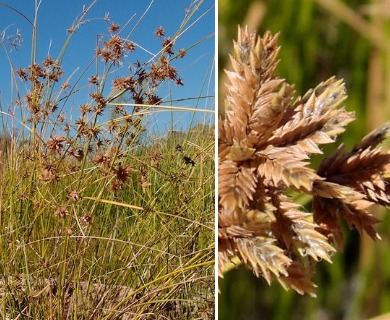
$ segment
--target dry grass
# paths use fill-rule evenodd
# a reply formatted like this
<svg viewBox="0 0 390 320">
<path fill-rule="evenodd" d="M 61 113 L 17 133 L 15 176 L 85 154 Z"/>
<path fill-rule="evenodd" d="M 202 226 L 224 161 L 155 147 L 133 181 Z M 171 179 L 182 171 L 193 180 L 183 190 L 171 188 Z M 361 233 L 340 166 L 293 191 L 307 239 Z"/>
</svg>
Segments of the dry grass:
<svg viewBox="0 0 390 320">
<path fill-rule="evenodd" d="M 0 265 L 1 271 L 0 314 L 2 318 L 67 319 L 115 319 L 212 318 L 214 313 L 214 136 L 212 111 L 160 105 L 164 101 L 158 94 L 161 83 L 172 82 L 179 86 L 183 84 L 174 63 L 175 59 L 184 58 L 186 50 L 175 48 L 175 39 L 165 35 L 162 28 L 155 30 L 156 37 L 161 38 L 162 49 L 152 60 L 137 63 L 131 74 L 113 78 L 112 71 L 124 65 L 133 64 L 132 53 L 139 45 L 121 36 L 119 25 L 107 20 L 110 35 L 100 43 L 96 51 L 97 72 L 90 75 L 87 83 L 89 102 L 79 106 L 79 116 L 74 121 L 67 111 L 67 102 L 82 89 L 81 78 L 72 85 L 62 68 L 63 52 L 56 58 L 48 57 L 40 63 L 33 58 L 30 66 L 13 69 L 18 89 L 26 86 L 27 92 L 19 91 L 10 108 L 1 111 L 3 127 L 0 176 Z M 163 110 L 205 113 L 204 122 L 177 134 L 154 137 L 148 121 L 150 116 Z M 181 27 L 186 27 L 194 17 L 208 10 L 199 1 L 194 3 L 188 11 Z M 93 1 L 70 30 L 64 48 L 71 39 L 74 31 L 83 26 Z"/>
</svg>

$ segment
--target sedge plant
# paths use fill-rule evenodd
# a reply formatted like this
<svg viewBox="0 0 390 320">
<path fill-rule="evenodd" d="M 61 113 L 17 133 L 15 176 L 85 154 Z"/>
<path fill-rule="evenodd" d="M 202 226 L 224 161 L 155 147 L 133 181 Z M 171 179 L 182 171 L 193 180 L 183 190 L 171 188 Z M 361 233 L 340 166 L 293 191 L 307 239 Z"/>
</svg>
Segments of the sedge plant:
<svg viewBox="0 0 390 320">
<path fill-rule="evenodd" d="M 97 1 L 93 1 L 68 30 L 68 36 L 58 57 L 47 56 L 42 62 L 37 60 L 38 8 L 36 4 L 32 36 L 31 63 L 27 66 L 15 66 L 4 43 L 3 48 L 9 58 L 13 84 L 17 90 L 9 107 L 1 110 L 2 123 L 0 183 L 0 266 L 1 270 L 0 313 L 1 318 L 68 319 L 123 319 L 186 318 L 190 316 L 207 318 L 213 315 L 214 278 L 213 274 L 214 254 L 213 218 L 214 214 L 214 155 L 212 111 L 200 108 L 175 107 L 158 95 L 162 85 L 168 83 L 179 86 L 184 84 L 174 63 L 184 58 L 192 50 L 176 48 L 175 44 L 187 28 L 195 28 L 203 16 L 212 11 L 201 1 L 191 3 L 176 34 L 169 38 L 162 26 L 150 31 L 161 44 L 160 51 L 142 61 L 132 60 L 133 51 L 141 50 L 143 44 L 133 42 L 124 32 L 133 22 L 135 29 L 147 16 L 147 9 L 138 21 L 129 20 L 123 27 L 106 16 L 108 35 L 100 38 L 91 64 L 76 79 L 76 73 L 69 75 L 62 69 L 68 46 L 77 30 L 87 26 L 89 12 Z M 167 112 L 205 113 L 203 122 L 193 124 L 183 132 L 156 135 L 150 127 L 152 117 Z M 69 111 L 75 96 L 85 93 L 87 103 L 79 104 L 75 114 Z M 193 99 L 202 101 L 203 92 Z M 212 73 L 205 75 L 205 84 Z"/>
</svg>

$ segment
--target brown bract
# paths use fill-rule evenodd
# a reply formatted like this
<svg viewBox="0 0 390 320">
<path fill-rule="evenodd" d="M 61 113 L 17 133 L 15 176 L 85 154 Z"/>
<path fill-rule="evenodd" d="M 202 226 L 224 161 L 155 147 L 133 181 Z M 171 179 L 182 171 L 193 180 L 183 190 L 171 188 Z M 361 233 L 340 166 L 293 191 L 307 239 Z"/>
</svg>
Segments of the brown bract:
<svg viewBox="0 0 390 320">
<path fill-rule="evenodd" d="M 310 167 L 310 155 L 322 154 L 321 145 L 335 142 L 336 138 L 355 117 L 342 106 L 346 96 L 344 81 L 331 77 L 301 97 L 295 98 L 294 87 L 275 75 L 279 48 L 277 43 L 278 37 L 268 32 L 262 37 L 239 27 L 237 41 L 234 41 L 234 52 L 231 58 L 232 70 L 226 71 L 229 80 L 227 84 L 228 92 L 225 102 L 224 117 L 218 120 L 218 153 L 219 205 L 218 228 L 219 272 L 221 277 L 236 257 L 258 276 L 263 276 L 269 284 L 272 279 L 277 279 L 285 289 L 292 288 L 301 294 L 306 293 L 315 296 L 315 286 L 310 280 L 313 263 L 322 260 L 331 261 L 331 254 L 342 245 L 342 233 L 339 220 L 345 220 L 349 226 L 374 238 L 380 238 L 372 226 L 379 221 L 366 210 L 373 204 L 390 205 L 389 171 L 390 154 L 376 146 L 389 134 L 390 125 L 386 124 L 368 135 L 349 152 L 342 146 L 332 155 L 324 160 L 317 171 Z M 313 212 L 307 212 L 289 196 L 290 189 L 313 196 Z"/>
</svg>

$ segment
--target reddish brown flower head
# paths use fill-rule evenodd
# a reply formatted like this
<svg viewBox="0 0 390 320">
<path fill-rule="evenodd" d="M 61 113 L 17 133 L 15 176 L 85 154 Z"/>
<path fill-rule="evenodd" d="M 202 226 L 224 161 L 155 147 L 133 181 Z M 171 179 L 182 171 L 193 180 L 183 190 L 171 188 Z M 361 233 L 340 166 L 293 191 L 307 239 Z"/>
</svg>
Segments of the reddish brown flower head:
<svg viewBox="0 0 390 320">
<path fill-rule="evenodd" d="M 180 77 L 176 79 L 176 85 L 180 86 L 184 86 L 184 85 L 183 81 Z"/>
<path fill-rule="evenodd" d="M 45 103 L 45 106 L 48 111 L 52 113 L 53 113 L 58 109 L 58 105 L 54 102 L 53 101 L 49 101 Z"/>
<path fill-rule="evenodd" d="M 125 90 L 132 89 L 135 85 L 135 81 L 132 76 L 128 76 L 128 77 L 117 78 L 113 80 L 113 85 L 116 90 L 120 90 L 127 89 Z"/>
<path fill-rule="evenodd" d="M 49 56 L 44 60 L 43 65 L 45 68 L 49 68 L 53 66 L 54 64 L 55 66 L 55 62 L 51 56 Z"/>
<path fill-rule="evenodd" d="M 101 130 L 99 127 L 95 126 L 88 128 L 86 133 L 89 137 L 94 138 L 98 138 L 99 135 Z"/>
<path fill-rule="evenodd" d="M 77 160 L 81 161 L 84 155 L 84 151 L 82 149 L 78 148 L 76 149 L 71 149 L 69 152 L 70 155 L 74 156 Z"/>
<path fill-rule="evenodd" d="M 20 68 L 16 70 L 16 74 L 24 81 L 27 81 L 28 79 L 28 74 L 26 69 L 24 68 Z"/>
<path fill-rule="evenodd" d="M 120 37 L 117 35 L 113 35 L 108 41 L 104 42 L 103 47 L 104 48 L 98 48 L 97 51 L 97 56 L 99 56 L 102 58 L 103 62 L 111 62 L 115 64 L 119 62 L 123 57 L 124 51 L 124 40 Z"/>
<path fill-rule="evenodd" d="M 41 173 L 40 179 L 45 182 L 50 182 L 59 180 L 59 177 L 58 177 L 56 168 L 52 165 L 46 165 Z"/>
<path fill-rule="evenodd" d="M 163 44 L 162 42 L 163 50 L 163 51 L 169 55 L 173 55 L 174 54 L 173 49 L 173 47 L 174 41 L 170 40 L 172 39 L 168 37 L 169 38 L 164 39 Z"/>
<path fill-rule="evenodd" d="M 79 106 L 79 108 L 83 115 L 90 113 L 92 110 L 92 109 L 91 105 L 87 104 L 82 104 L 84 105 Z"/>
<path fill-rule="evenodd" d="M 81 218 L 81 221 L 80 221 L 83 226 L 88 226 L 92 224 L 92 218 L 90 214 L 87 214 Z"/>
<path fill-rule="evenodd" d="M 117 121 L 113 120 L 115 119 L 111 119 L 109 122 L 108 127 L 108 131 L 111 133 L 115 132 L 118 128 L 119 125 L 118 125 Z"/>
<path fill-rule="evenodd" d="M 45 77 L 45 74 L 43 70 L 39 64 L 35 63 L 33 63 L 33 64 L 29 66 L 30 75 L 29 80 L 33 82 L 35 82 L 39 81 L 39 78 L 41 78 Z"/>
<path fill-rule="evenodd" d="M 89 80 L 89 84 L 94 85 L 98 85 L 99 77 L 98 75 L 94 75 L 90 77 Z"/>
<path fill-rule="evenodd" d="M 63 147 L 63 142 L 66 140 L 61 136 L 57 136 L 59 137 L 54 137 L 49 139 L 46 144 L 46 146 L 50 153 L 54 153 L 59 152 L 61 151 Z"/>
<path fill-rule="evenodd" d="M 77 126 L 77 130 L 79 134 L 85 134 L 87 130 L 87 124 L 84 118 L 80 117 L 82 118 L 77 119 L 75 122 L 75 123 Z"/>
<path fill-rule="evenodd" d="M 184 49 L 179 49 L 178 56 L 179 58 L 183 58 L 187 53 L 188 52 Z"/>
<path fill-rule="evenodd" d="M 68 210 L 67 210 L 65 206 L 61 206 L 55 211 L 55 215 L 62 218 L 70 215 Z"/>
<path fill-rule="evenodd" d="M 114 109 L 114 113 L 117 114 L 126 114 L 125 109 L 124 111 L 124 106 L 120 105 L 116 105 Z"/>
<path fill-rule="evenodd" d="M 117 179 L 124 183 L 126 182 L 129 176 L 135 170 L 128 166 L 124 166 L 120 165 L 116 168 L 114 168 L 114 173 L 115 171 L 116 177 Z"/>
<path fill-rule="evenodd" d="M 74 202 L 75 202 L 81 199 L 81 197 L 80 192 L 76 191 L 77 190 L 72 190 L 67 196 L 68 199 Z"/>
<path fill-rule="evenodd" d="M 126 43 L 125 48 L 125 50 L 129 52 L 133 52 L 135 50 L 136 46 L 134 42 L 130 41 L 131 42 Z"/>
<path fill-rule="evenodd" d="M 117 32 L 120 28 L 120 26 L 118 24 L 112 23 L 109 28 L 108 27 L 109 32 L 113 33 Z"/>
<path fill-rule="evenodd" d="M 90 96 L 99 106 L 105 106 L 107 102 L 106 101 L 101 93 L 94 92 L 96 93 L 91 93 Z"/>
<path fill-rule="evenodd" d="M 161 37 L 165 36 L 165 32 L 162 26 L 161 26 L 156 29 L 155 34 L 157 37 Z"/>
<path fill-rule="evenodd" d="M 161 98 L 153 94 L 149 94 L 151 95 L 148 95 L 148 104 L 153 105 L 157 105 L 161 104 L 162 100 Z"/>
<path fill-rule="evenodd" d="M 111 190 L 113 193 L 117 193 L 121 190 L 123 189 L 123 183 L 119 181 L 116 181 L 111 183 Z"/>
<path fill-rule="evenodd" d="M 67 82 L 65 82 L 61 85 L 61 89 L 65 90 L 69 88 L 70 87 L 70 83 L 66 81 Z"/>
<path fill-rule="evenodd" d="M 167 73 L 168 78 L 172 80 L 175 80 L 177 77 L 177 72 L 176 68 L 175 68 L 171 66 L 169 66 L 166 71 Z"/>
<path fill-rule="evenodd" d="M 94 163 L 100 165 L 104 167 L 108 167 L 110 166 L 113 159 L 113 157 L 115 153 L 115 149 L 108 149 L 104 154 L 100 153 L 98 153 L 96 157 L 93 160 Z"/>
</svg>

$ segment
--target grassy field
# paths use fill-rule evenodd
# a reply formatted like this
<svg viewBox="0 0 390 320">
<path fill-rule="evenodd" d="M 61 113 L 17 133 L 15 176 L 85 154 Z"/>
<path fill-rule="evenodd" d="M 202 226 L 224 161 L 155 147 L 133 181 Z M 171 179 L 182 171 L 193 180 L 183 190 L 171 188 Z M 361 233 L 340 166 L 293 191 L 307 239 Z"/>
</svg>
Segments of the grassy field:
<svg viewBox="0 0 390 320">
<path fill-rule="evenodd" d="M 72 95 L 83 88 L 81 84 L 70 88 L 63 76 L 62 59 L 48 57 L 43 61 L 36 61 L 33 47 L 31 65 L 24 67 L 11 65 L 14 77 L 12 85 L 19 89 L 10 107 L 1 111 L 2 132 L 0 158 L 0 318 L 5 319 L 209 319 L 214 315 L 214 124 L 212 111 L 173 107 L 170 113 L 204 114 L 203 121 L 193 122 L 183 130 L 172 125 L 171 130 L 160 134 L 155 133 L 152 119 L 166 109 L 158 96 L 161 83 L 172 81 L 179 85 L 181 80 L 173 62 L 185 53 L 178 51 L 170 40 L 163 41 L 162 49 L 151 63 L 138 63 L 133 75 L 113 78 L 111 71 L 130 58 L 135 45 L 117 33 L 119 26 L 113 23 L 109 27 L 110 37 L 97 48 L 96 61 L 104 66 L 89 77 L 86 94 L 90 102 L 79 106 L 79 117 L 68 115 L 64 101 L 71 101 Z M 190 8 L 182 27 L 187 27 L 192 16 L 203 9 L 201 0 Z M 81 27 L 90 8 L 86 8 L 74 28 Z M 200 92 L 198 96 L 188 97 L 201 101 L 204 94 Z M 205 77 L 205 83 L 211 75 L 210 71 Z M 72 39 L 71 29 L 67 41 Z"/>
</svg>

